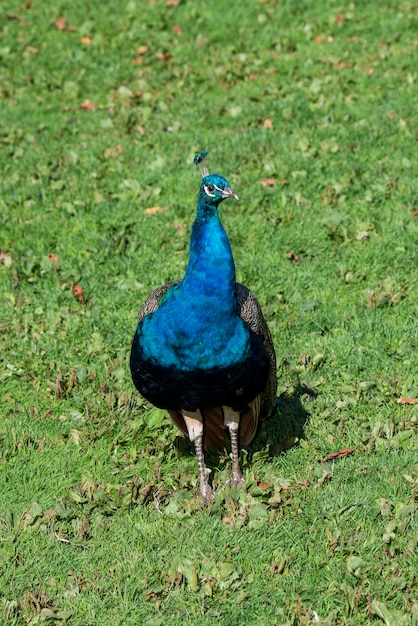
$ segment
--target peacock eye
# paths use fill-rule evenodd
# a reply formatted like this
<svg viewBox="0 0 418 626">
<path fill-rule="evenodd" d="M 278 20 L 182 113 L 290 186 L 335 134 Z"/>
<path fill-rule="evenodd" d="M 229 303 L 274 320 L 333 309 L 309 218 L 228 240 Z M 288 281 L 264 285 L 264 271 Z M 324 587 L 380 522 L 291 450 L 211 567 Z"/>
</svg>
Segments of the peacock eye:
<svg viewBox="0 0 418 626">
<path fill-rule="evenodd" d="M 207 188 L 207 189 L 211 194 L 214 190 L 216 188 L 212 185 L 208 185 Z"/>
</svg>

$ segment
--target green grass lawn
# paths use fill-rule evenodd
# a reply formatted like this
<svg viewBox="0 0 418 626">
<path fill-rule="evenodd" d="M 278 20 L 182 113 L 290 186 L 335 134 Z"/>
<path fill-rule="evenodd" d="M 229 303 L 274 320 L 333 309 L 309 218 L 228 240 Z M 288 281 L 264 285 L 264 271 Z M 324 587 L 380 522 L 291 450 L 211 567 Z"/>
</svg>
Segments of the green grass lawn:
<svg viewBox="0 0 418 626">
<path fill-rule="evenodd" d="M 9 625 L 64 624 L 79 626 L 194 624 L 294 625 L 298 624 L 411 626 L 418 624 L 417 423 L 418 372 L 417 343 L 418 291 L 418 6 L 413 0 L 341 4 L 333 0 L 211 2 L 136 0 L 124 2 L 3 2 L 0 7 L 0 217 L 1 412 L 0 419 L 0 620 Z M 231 464 L 227 455 L 207 455 L 217 495 L 210 507 L 199 502 L 196 462 L 192 448 L 161 410 L 154 409 L 134 392 L 127 361 L 139 306 L 154 287 L 183 276 L 199 184 L 193 154 L 209 149 L 208 169 L 226 176 L 241 200 L 221 205 L 221 216 L 233 248 L 238 278 L 257 295 L 271 328 L 278 359 L 279 409 L 242 457 L 245 489 L 223 488 Z M 72 285 L 81 287 L 83 297 L 74 298 Z"/>
</svg>

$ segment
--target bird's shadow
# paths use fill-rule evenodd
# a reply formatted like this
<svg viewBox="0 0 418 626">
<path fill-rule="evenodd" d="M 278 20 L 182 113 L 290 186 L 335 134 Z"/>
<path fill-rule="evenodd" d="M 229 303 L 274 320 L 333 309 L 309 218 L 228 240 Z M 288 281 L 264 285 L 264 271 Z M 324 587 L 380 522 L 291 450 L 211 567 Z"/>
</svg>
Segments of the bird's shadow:
<svg viewBox="0 0 418 626">
<path fill-rule="evenodd" d="M 247 451 L 249 462 L 254 453 L 264 450 L 268 447 L 270 456 L 275 457 L 298 444 L 299 440 L 304 438 L 304 430 L 310 414 L 303 405 L 302 398 L 312 398 L 316 396 L 316 392 L 304 384 L 299 382 L 290 393 L 284 391 L 276 400 L 276 409 L 270 418 L 259 426 L 258 432 L 252 443 L 248 446 Z M 174 440 L 174 445 L 180 455 L 194 454 L 194 445 L 185 437 L 180 435 Z M 212 447 L 205 451 L 205 463 L 211 469 L 219 468 L 219 461 L 223 454 Z M 230 443 L 226 440 L 225 450 L 230 453 Z"/>
</svg>

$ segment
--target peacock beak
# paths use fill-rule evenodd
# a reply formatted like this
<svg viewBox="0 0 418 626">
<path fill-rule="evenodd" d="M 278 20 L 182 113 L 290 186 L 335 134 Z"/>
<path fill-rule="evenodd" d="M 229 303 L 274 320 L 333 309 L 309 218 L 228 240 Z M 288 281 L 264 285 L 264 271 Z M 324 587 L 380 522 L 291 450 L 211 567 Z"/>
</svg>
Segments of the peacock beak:
<svg viewBox="0 0 418 626">
<path fill-rule="evenodd" d="M 237 200 L 239 199 L 237 194 L 229 187 L 225 187 L 222 192 L 222 198 L 224 199 L 232 197 L 236 199 Z"/>
</svg>

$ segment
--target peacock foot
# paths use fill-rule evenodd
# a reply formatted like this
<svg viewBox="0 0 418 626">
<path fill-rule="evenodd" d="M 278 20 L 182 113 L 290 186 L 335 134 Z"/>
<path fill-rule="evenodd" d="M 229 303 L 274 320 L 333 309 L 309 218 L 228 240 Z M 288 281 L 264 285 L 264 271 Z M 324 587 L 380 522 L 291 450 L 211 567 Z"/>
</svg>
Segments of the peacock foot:
<svg viewBox="0 0 418 626">
<path fill-rule="evenodd" d="M 213 500 L 215 496 L 215 492 L 214 491 L 208 483 L 204 483 L 206 484 L 200 484 L 200 493 L 203 499 L 209 501 Z"/>
<path fill-rule="evenodd" d="M 209 468 L 204 467 L 204 471 L 201 472 L 199 476 L 200 489 L 200 493 L 203 498 L 209 501 L 215 497 L 215 493 L 208 481 L 208 478 L 211 472 Z"/>
<path fill-rule="evenodd" d="M 226 481 L 227 486 L 231 487 L 235 486 L 239 488 L 243 486 L 244 482 L 244 479 L 242 475 L 241 471 L 232 470 L 230 478 Z"/>
</svg>

